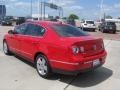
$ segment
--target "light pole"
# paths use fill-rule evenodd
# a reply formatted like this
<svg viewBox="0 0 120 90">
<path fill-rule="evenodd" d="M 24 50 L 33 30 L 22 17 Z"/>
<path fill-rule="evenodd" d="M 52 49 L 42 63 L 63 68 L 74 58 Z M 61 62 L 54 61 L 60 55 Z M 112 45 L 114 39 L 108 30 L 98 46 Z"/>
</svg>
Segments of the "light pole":
<svg viewBox="0 0 120 90">
<path fill-rule="evenodd" d="M 38 0 L 38 22 L 40 19 L 40 0 Z"/>
<path fill-rule="evenodd" d="M 103 11 L 103 0 L 101 0 L 100 11 L 100 22 L 101 22 Z"/>
<path fill-rule="evenodd" d="M 31 12 L 30 10 L 31 17 L 32 19 L 32 0 L 31 1 Z"/>
<path fill-rule="evenodd" d="M 43 18 L 45 21 L 45 13 L 46 9 L 45 11 L 46 6 L 45 5 L 45 0 L 43 3 L 43 10 L 44 8 L 43 12 L 44 10 L 43 14 Z"/>
<path fill-rule="evenodd" d="M 42 1 L 41 3 L 41 21 L 42 19 Z"/>
<path fill-rule="evenodd" d="M 58 8 L 59 12 L 59 17 L 62 18 L 63 18 L 63 8 L 61 7 Z"/>
</svg>

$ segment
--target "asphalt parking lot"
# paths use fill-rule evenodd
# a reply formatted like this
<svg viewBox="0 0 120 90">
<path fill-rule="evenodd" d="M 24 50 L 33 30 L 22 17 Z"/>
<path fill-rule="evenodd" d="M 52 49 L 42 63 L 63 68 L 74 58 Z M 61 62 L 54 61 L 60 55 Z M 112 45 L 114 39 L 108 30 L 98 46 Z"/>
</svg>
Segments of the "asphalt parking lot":
<svg viewBox="0 0 120 90">
<path fill-rule="evenodd" d="M 34 67 L 29 63 L 24 61 L 16 56 L 7 56 L 3 54 L 2 49 L 2 40 L 4 35 L 9 29 L 13 29 L 13 27 L 0 26 L 0 90 L 81 90 L 79 89 L 86 90 L 119 90 L 120 88 L 120 47 L 120 33 L 114 34 L 116 35 L 110 34 L 103 34 L 100 32 L 90 32 L 90 34 L 91 34 L 98 37 L 102 37 L 104 40 L 106 49 L 108 53 L 108 54 L 105 65 L 104 66 L 94 71 L 80 74 L 76 76 L 69 76 L 57 74 L 55 74 L 52 78 L 48 79 L 44 79 L 39 76 L 36 71 Z"/>
</svg>

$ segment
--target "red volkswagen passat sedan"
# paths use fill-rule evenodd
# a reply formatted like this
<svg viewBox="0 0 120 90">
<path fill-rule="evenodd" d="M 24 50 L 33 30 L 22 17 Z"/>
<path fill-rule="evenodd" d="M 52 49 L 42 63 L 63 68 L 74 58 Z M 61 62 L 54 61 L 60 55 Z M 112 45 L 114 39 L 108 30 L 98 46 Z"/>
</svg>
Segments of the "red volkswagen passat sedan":
<svg viewBox="0 0 120 90">
<path fill-rule="evenodd" d="M 103 40 L 100 38 L 96 38 L 91 36 L 79 29 L 75 27 L 70 25 L 52 22 L 41 21 L 39 22 L 27 22 L 23 24 L 18 26 L 13 30 L 8 31 L 8 35 L 7 33 L 4 37 L 3 43 L 3 47 L 4 53 L 8 55 L 8 54 L 13 53 L 18 55 L 29 61 L 34 63 L 39 74 L 41 76 L 45 78 L 49 76 L 50 76 L 51 72 L 57 72 L 65 74 L 77 74 L 77 73 L 89 70 L 92 70 L 104 64 L 106 56 L 106 52 L 104 47 Z"/>
</svg>

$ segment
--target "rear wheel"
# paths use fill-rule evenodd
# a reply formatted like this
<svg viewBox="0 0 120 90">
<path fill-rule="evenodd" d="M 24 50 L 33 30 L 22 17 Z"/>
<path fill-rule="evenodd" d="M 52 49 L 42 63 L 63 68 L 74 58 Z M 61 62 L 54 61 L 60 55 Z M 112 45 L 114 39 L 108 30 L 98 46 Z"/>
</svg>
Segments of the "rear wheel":
<svg viewBox="0 0 120 90">
<path fill-rule="evenodd" d="M 94 33 L 96 29 L 93 29 L 93 31 Z"/>
<path fill-rule="evenodd" d="M 9 50 L 9 49 L 8 45 L 6 41 L 3 41 L 3 50 L 6 55 L 10 55 L 11 53 Z"/>
<path fill-rule="evenodd" d="M 36 69 L 39 75 L 44 78 L 49 78 L 51 74 L 51 70 L 50 66 L 48 62 L 48 59 L 46 58 L 47 57 L 41 54 L 39 54 L 36 58 L 36 64 L 35 62 L 36 68 Z"/>
<path fill-rule="evenodd" d="M 102 29 L 101 32 L 104 33 L 105 33 L 104 29 Z"/>
<path fill-rule="evenodd" d="M 2 24 L 1 22 L 1 26 L 4 26 L 3 22 Z"/>
</svg>

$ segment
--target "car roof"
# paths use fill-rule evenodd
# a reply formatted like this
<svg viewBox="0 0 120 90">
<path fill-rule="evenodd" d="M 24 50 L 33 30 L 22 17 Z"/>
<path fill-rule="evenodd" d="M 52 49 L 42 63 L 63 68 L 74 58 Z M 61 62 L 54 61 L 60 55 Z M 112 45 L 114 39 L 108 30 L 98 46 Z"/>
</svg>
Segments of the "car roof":
<svg viewBox="0 0 120 90">
<path fill-rule="evenodd" d="M 49 25 L 58 24 L 58 25 L 63 23 L 59 22 L 49 21 L 27 21 L 28 23 L 32 23 L 45 25 L 45 24 Z"/>
</svg>

